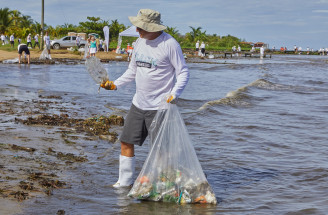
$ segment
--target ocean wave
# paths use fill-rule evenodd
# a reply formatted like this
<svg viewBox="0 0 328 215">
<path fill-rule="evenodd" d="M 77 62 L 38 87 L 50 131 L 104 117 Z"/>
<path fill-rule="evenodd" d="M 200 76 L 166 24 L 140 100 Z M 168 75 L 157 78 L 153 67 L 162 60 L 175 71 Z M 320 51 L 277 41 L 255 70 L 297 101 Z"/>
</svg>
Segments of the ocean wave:
<svg viewBox="0 0 328 215">
<path fill-rule="evenodd" d="M 245 86 L 233 91 L 228 92 L 225 98 L 222 98 L 218 100 L 215 100 L 207 102 L 198 109 L 199 111 L 202 110 L 206 109 L 209 107 L 218 105 L 231 106 L 242 106 L 246 107 L 251 106 L 250 97 L 247 93 L 248 89 L 248 86 Z"/>
<path fill-rule="evenodd" d="M 248 107 L 252 106 L 252 102 L 256 97 L 250 95 L 249 92 L 250 88 L 254 87 L 256 88 L 270 90 L 290 90 L 294 87 L 293 86 L 277 84 L 264 79 L 259 79 L 245 86 L 241 87 L 234 91 L 231 91 L 227 93 L 226 97 L 222 98 L 218 100 L 209 101 L 202 105 L 198 110 L 203 110 L 208 108 L 209 107 L 219 105 L 229 106 L 236 107 Z"/>
</svg>

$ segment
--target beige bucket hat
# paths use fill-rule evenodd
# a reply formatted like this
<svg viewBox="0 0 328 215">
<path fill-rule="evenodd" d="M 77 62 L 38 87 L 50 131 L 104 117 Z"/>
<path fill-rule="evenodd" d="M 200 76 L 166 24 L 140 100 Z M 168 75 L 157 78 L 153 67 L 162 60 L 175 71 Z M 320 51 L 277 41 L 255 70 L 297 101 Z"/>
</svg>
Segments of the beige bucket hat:
<svg viewBox="0 0 328 215">
<path fill-rule="evenodd" d="M 155 32 L 165 30 L 167 27 L 163 25 L 162 24 L 161 18 L 161 14 L 157 11 L 150 9 L 140 9 L 137 15 L 138 16 L 130 16 L 128 17 L 130 21 L 133 25 L 142 29 L 149 32 Z"/>
</svg>

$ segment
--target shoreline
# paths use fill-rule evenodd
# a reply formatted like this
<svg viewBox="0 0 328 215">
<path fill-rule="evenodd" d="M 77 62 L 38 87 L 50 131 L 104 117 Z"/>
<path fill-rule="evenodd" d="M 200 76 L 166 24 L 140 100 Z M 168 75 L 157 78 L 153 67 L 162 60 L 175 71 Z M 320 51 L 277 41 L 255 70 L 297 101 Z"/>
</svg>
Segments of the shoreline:
<svg viewBox="0 0 328 215">
<path fill-rule="evenodd" d="M 51 55 L 53 60 L 39 60 L 39 57 L 42 52 L 42 50 L 38 50 L 30 49 L 30 64 L 54 64 L 56 60 L 57 61 L 65 63 L 65 61 L 73 60 L 74 61 L 82 61 L 85 53 L 77 54 L 71 51 L 62 49 L 63 50 L 51 50 Z M 95 55 L 102 61 L 127 61 L 127 55 L 125 54 L 117 54 L 114 52 L 99 52 Z M 10 51 L 0 50 L 0 62 L 3 63 L 3 61 L 8 60 L 17 59 L 19 54 L 15 51 Z M 23 61 L 24 63 L 24 58 Z"/>
<path fill-rule="evenodd" d="M 124 122 L 124 118 L 119 115 L 97 115 L 94 113 L 85 113 L 84 106 L 80 105 L 69 96 L 64 94 L 51 92 L 39 91 L 26 91 L 17 89 L 13 86 L 9 86 L 0 88 L 2 92 L 0 106 L 1 123 L 0 132 L 0 202 L 5 203 L 0 205 L 0 210 L 4 214 L 19 214 L 34 200 L 40 198 L 45 198 L 53 194 L 56 189 L 69 189 L 73 185 L 70 179 L 70 171 L 78 169 L 90 160 L 83 147 L 86 145 L 96 145 L 95 142 L 102 141 L 108 144 L 114 144 L 118 136 L 116 130 L 121 128 Z M 22 96 L 17 98 L 16 93 Z"/>
</svg>

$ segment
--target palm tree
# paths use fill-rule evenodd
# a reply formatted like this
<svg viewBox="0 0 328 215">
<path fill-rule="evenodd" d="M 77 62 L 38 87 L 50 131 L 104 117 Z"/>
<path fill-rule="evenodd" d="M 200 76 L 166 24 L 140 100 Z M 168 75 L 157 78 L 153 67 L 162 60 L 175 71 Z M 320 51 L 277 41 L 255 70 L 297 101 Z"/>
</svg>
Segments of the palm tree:
<svg viewBox="0 0 328 215">
<path fill-rule="evenodd" d="M 118 20 L 116 19 L 114 20 L 112 20 L 112 22 L 109 27 L 110 33 L 110 37 L 113 38 L 117 38 L 120 32 L 126 29 L 126 28 L 123 24 L 119 24 Z"/>
<path fill-rule="evenodd" d="M 13 20 L 13 25 L 16 27 L 18 27 L 18 24 L 21 20 L 22 16 L 21 12 L 17 10 L 12 10 L 14 11 L 11 11 L 10 15 Z"/>
<path fill-rule="evenodd" d="M 20 23 L 20 27 L 23 28 L 28 28 L 32 25 L 34 21 L 33 20 L 30 16 L 26 15 L 23 15 L 21 18 Z"/>
<path fill-rule="evenodd" d="M 41 24 L 37 22 L 33 23 L 31 26 L 31 30 L 36 33 L 39 34 L 41 33 Z"/>
<path fill-rule="evenodd" d="M 188 26 L 193 30 L 189 33 L 192 40 L 191 42 L 195 42 L 198 38 L 199 39 L 198 37 L 202 34 L 201 29 L 202 29 L 201 27 L 195 28 L 191 26 Z"/>
<path fill-rule="evenodd" d="M 13 20 L 10 16 L 11 10 L 10 12 L 9 8 L 4 8 L 2 9 L 1 7 L 0 12 L 0 31 L 1 33 L 5 33 L 11 25 Z"/>
<path fill-rule="evenodd" d="M 181 40 L 180 36 L 178 32 L 178 30 L 176 30 L 176 27 L 167 27 L 165 30 L 165 32 L 169 34 L 179 42 L 179 40 Z"/>
<path fill-rule="evenodd" d="M 174 36 L 178 35 L 178 30 L 176 30 L 176 27 L 167 27 L 165 30 L 165 32 L 169 34 L 174 37 Z"/>
</svg>

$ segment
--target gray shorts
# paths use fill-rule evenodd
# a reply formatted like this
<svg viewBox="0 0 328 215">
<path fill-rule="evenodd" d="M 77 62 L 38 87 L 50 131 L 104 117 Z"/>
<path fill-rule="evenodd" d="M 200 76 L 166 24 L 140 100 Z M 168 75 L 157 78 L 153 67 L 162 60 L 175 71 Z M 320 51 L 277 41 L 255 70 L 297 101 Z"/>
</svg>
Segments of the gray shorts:
<svg viewBox="0 0 328 215">
<path fill-rule="evenodd" d="M 124 125 L 123 131 L 120 138 L 120 141 L 125 143 L 137 145 L 141 146 L 145 140 L 148 135 L 148 131 L 153 119 L 157 112 L 157 110 L 142 110 L 138 108 L 134 105 L 132 104 L 129 112 L 125 120 Z"/>
</svg>

